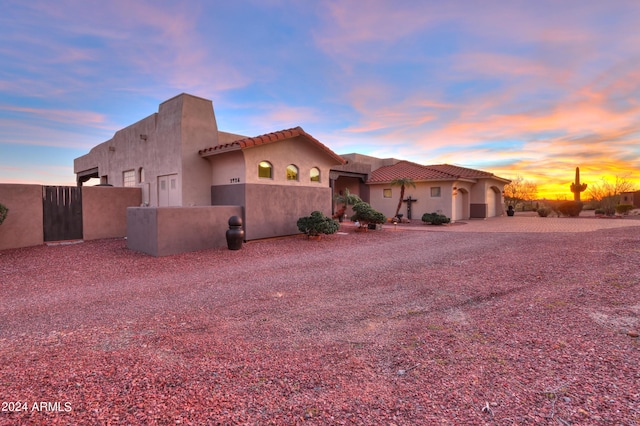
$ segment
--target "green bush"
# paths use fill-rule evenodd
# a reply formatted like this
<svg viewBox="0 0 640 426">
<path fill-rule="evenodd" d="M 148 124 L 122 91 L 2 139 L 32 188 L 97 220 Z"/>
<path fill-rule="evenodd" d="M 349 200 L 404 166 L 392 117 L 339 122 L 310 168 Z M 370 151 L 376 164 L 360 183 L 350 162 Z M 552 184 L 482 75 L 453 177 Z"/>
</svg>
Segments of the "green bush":
<svg viewBox="0 0 640 426">
<path fill-rule="evenodd" d="M 450 218 L 449 218 L 444 215 L 439 214 L 434 212 L 435 213 L 425 213 L 422 217 L 422 221 L 426 223 L 429 223 L 433 225 L 440 225 L 450 223 Z"/>
<path fill-rule="evenodd" d="M 540 218 L 541 217 L 547 217 L 552 211 L 552 209 L 548 207 L 538 207 L 537 210 L 536 210 Z"/>
<path fill-rule="evenodd" d="M 578 201 L 568 201 L 558 204 L 557 209 L 562 215 L 572 217 L 578 217 L 583 207 L 583 203 Z"/>
<path fill-rule="evenodd" d="M 6 218 L 8 214 L 9 209 L 7 207 L 0 203 L 0 223 L 1 225 Z"/>
<path fill-rule="evenodd" d="M 350 219 L 355 222 L 359 222 L 361 227 L 366 227 L 369 223 L 380 224 L 384 223 L 386 221 L 386 217 L 382 213 L 377 211 L 371 207 L 368 203 L 364 202 L 360 202 L 355 204 L 352 208 L 355 213 Z"/>
<path fill-rule="evenodd" d="M 621 215 L 625 215 L 629 213 L 629 211 L 633 210 L 634 208 L 634 206 L 629 204 L 620 204 L 615 206 L 616 213 L 620 214 Z"/>
<path fill-rule="evenodd" d="M 337 232 L 340 226 L 334 219 L 327 217 L 320 211 L 313 211 L 310 216 L 298 218 L 297 226 L 300 231 L 310 236 L 316 236 L 322 234 L 332 234 Z"/>
</svg>

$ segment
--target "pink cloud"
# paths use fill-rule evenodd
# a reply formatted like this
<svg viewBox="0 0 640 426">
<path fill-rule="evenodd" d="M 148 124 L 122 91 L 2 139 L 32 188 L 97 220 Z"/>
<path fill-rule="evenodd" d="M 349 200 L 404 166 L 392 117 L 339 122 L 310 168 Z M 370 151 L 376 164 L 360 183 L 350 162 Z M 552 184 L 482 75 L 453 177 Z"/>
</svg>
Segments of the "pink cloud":
<svg viewBox="0 0 640 426">
<path fill-rule="evenodd" d="M 90 125 L 94 127 L 101 127 L 106 123 L 106 118 L 104 114 L 98 113 L 91 111 L 76 111 L 68 110 L 46 109 L 21 107 L 9 105 L 0 105 L 0 110 L 25 114 L 30 116 L 34 116 L 40 119 L 62 123 Z"/>
<path fill-rule="evenodd" d="M 150 81 L 163 81 L 180 90 L 187 91 L 209 93 L 246 86 L 251 80 L 242 70 L 228 62 L 222 54 L 216 55 L 214 50 L 219 40 L 208 40 L 198 33 L 194 17 L 202 6 L 192 2 L 165 4 L 160 7 L 154 2 L 114 0 L 97 7 L 89 3 L 70 1 L 53 3 L 45 2 L 30 5 L 35 11 L 48 17 L 54 27 L 68 34 L 75 34 L 79 37 L 96 37 L 106 46 L 95 50 L 91 48 L 71 48 L 63 41 L 45 40 L 41 37 L 33 37 L 33 43 L 40 46 L 42 51 L 47 53 L 48 60 L 72 64 L 78 68 L 86 59 L 104 64 L 102 72 L 108 75 L 109 62 L 136 68 L 130 75 L 148 75 Z"/>
</svg>

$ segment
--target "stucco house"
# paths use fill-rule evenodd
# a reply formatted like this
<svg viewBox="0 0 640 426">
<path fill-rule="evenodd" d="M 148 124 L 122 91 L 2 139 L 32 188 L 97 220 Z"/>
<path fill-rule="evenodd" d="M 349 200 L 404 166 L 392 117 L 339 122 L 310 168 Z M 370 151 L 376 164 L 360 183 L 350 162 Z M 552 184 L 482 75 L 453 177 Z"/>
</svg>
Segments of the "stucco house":
<svg viewBox="0 0 640 426">
<path fill-rule="evenodd" d="M 187 94 L 181 94 L 160 104 L 158 112 L 115 133 L 112 139 L 94 147 L 89 153 L 74 160 L 74 168 L 79 186 L 91 178 L 99 178 L 102 185 L 142 187 L 143 205 L 153 208 L 171 207 L 220 206 L 229 205 L 242 206 L 247 239 L 256 239 L 297 233 L 296 220 L 316 209 L 331 215 L 332 199 L 329 176 L 331 166 L 345 163 L 342 158 L 299 127 L 252 137 L 218 131 L 212 101 Z"/>
<path fill-rule="evenodd" d="M 424 213 L 437 212 L 451 218 L 451 221 L 499 216 L 503 214 L 503 189 L 510 181 L 489 172 L 447 164 L 431 165 L 423 165 L 393 158 L 381 159 L 360 154 L 348 154 L 342 156 L 348 163 L 333 168 L 331 176 L 335 179 L 334 189 L 338 194 L 348 188 L 350 193 L 358 195 L 388 217 L 395 215 L 401 188 L 390 184 L 394 179 L 411 178 L 417 186 L 406 186 L 400 214 L 409 219 L 420 219 Z"/>
<path fill-rule="evenodd" d="M 389 184 L 393 179 L 407 177 L 416 181 L 416 188 L 406 187 L 405 197 L 411 197 L 411 203 L 404 203 L 401 212 L 407 217 L 420 218 L 423 213 L 437 211 L 455 220 L 502 215 L 502 189 L 508 181 L 487 172 L 448 165 L 427 166 L 396 159 L 381 159 L 360 154 L 339 155 L 299 127 L 277 131 L 253 137 L 219 131 L 212 101 L 187 94 L 181 94 L 160 104 L 157 112 L 115 133 L 113 138 L 92 148 L 89 153 L 74 160 L 74 169 L 79 187 L 91 178 L 99 178 L 102 185 L 142 188 L 142 206 L 152 209 L 175 207 L 241 206 L 247 240 L 294 234 L 298 233 L 296 222 L 299 217 L 308 215 L 315 209 L 329 215 L 335 210 L 333 196 L 347 188 L 390 218 L 395 213 L 400 189 Z M 149 219 L 139 215 L 139 225 Z"/>
</svg>

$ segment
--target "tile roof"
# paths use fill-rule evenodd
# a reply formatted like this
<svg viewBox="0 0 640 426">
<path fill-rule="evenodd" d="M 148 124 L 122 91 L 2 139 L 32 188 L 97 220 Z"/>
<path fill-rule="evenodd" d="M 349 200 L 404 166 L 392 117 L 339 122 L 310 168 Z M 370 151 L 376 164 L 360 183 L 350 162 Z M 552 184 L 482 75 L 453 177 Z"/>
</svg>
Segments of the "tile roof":
<svg viewBox="0 0 640 426">
<path fill-rule="evenodd" d="M 404 178 L 409 178 L 415 181 L 470 179 L 496 177 L 491 173 L 478 170 L 445 164 L 427 166 L 403 160 L 393 165 L 381 167 L 373 171 L 370 175 L 367 183 L 382 183 L 389 182 L 395 179 Z"/>
<path fill-rule="evenodd" d="M 483 178 L 494 177 L 494 174 L 489 172 L 473 169 L 457 166 L 446 164 L 442 164 L 438 165 L 432 165 L 426 166 L 432 169 L 439 170 L 446 173 L 464 178 Z"/>
<path fill-rule="evenodd" d="M 244 149 L 260 145 L 267 144 L 292 138 L 300 136 L 304 137 L 325 152 L 340 164 L 344 164 L 345 160 L 326 146 L 299 127 L 273 132 L 253 137 L 246 138 L 204 149 L 198 151 L 199 155 L 204 157 L 235 149 Z"/>
</svg>

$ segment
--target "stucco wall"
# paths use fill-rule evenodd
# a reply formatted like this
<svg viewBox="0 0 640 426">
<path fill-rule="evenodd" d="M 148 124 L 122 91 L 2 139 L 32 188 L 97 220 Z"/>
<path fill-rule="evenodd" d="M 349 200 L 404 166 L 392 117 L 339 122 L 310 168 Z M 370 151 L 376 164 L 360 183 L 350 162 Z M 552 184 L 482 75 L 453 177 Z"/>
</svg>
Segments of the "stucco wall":
<svg viewBox="0 0 640 426">
<path fill-rule="evenodd" d="M 7 218 L 0 226 L 0 250 L 14 248 L 26 247 L 43 244 L 44 240 L 43 223 L 43 206 L 42 185 L 14 184 L 0 184 L 0 203 L 6 206 L 9 210 Z"/>
<path fill-rule="evenodd" d="M 226 247 L 226 232 L 229 228 L 228 219 L 232 216 L 242 216 L 242 208 L 238 206 L 205 206 L 201 207 L 131 207 L 127 209 L 127 240 L 128 248 L 155 256 L 164 256 L 219 247 Z"/>
<path fill-rule="evenodd" d="M 326 152 L 304 138 L 299 136 L 294 138 L 249 148 L 243 150 L 246 173 L 246 183 L 272 185 L 305 186 L 316 188 L 321 187 L 329 187 L 329 172 L 331 167 L 337 163 Z M 272 164 L 273 177 L 270 179 L 258 178 L 258 166 L 261 161 L 268 161 Z M 286 179 L 286 167 L 291 164 L 297 166 L 299 171 L 299 180 L 295 181 Z M 310 170 L 314 167 L 320 168 L 320 182 L 310 182 Z"/>
<path fill-rule="evenodd" d="M 138 187 L 148 184 L 149 205 L 158 206 L 158 176 L 177 175 L 177 192 L 173 197 L 178 205 L 207 205 L 209 201 L 210 175 L 210 166 L 207 160 L 201 158 L 197 151 L 217 144 L 218 131 L 211 101 L 186 94 L 181 94 L 160 104 L 157 112 L 115 133 L 113 138 L 95 147 L 87 154 L 74 160 L 74 173 L 97 168 L 101 177 L 108 176 L 108 183 L 118 187 L 123 187 L 123 171 L 134 170 Z M 144 169 L 144 178 L 141 183 L 140 169 Z"/>
<path fill-rule="evenodd" d="M 405 187 L 404 200 L 410 196 L 419 201 L 412 203 L 412 219 L 420 219 L 424 213 L 439 212 L 448 217 L 452 216 L 453 203 L 452 196 L 452 182 L 416 182 L 416 189 L 411 186 Z M 393 217 L 397 207 L 400 195 L 401 187 L 388 184 L 370 184 L 370 190 L 371 204 L 373 208 L 381 212 L 388 217 Z M 431 197 L 431 187 L 440 187 L 440 197 Z M 407 203 L 403 202 L 400 211 L 407 218 Z M 384 198 L 384 189 L 391 189 L 392 194 L 391 198 Z"/>
<path fill-rule="evenodd" d="M 246 183 L 246 176 L 244 157 L 241 150 L 238 150 L 208 157 L 211 173 L 210 184 L 215 186 L 222 185 L 227 185 L 235 183 Z"/>
<path fill-rule="evenodd" d="M 43 219 L 43 189 L 42 185 L 0 184 L 0 203 L 6 205 L 10 210 L 8 217 L 0 227 L 0 249 L 18 248 L 44 244 Z M 126 207 L 131 206 L 139 206 L 141 202 L 141 190 L 136 188 L 90 187 L 82 187 L 83 240 L 91 240 L 105 238 L 124 237 L 126 233 Z"/>
<path fill-rule="evenodd" d="M 212 199 L 214 204 L 236 204 L 244 206 L 244 227 L 246 240 L 251 240 L 298 234 L 296 222 L 300 217 L 309 215 L 314 210 L 322 211 L 327 216 L 331 216 L 331 189 L 296 186 L 253 184 L 218 185 L 211 188 Z"/>
<path fill-rule="evenodd" d="M 126 229 L 127 207 L 136 206 L 140 206 L 142 201 L 140 188 L 93 187 L 93 186 L 82 187 L 83 231 L 83 240 L 91 240 L 105 238 L 123 237 L 126 236 Z"/>
<path fill-rule="evenodd" d="M 331 216 L 331 188 L 314 188 L 298 186 L 269 185 L 257 184 L 246 184 L 245 228 L 247 240 L 251 240 L 278 236 L 291 235 L 299 233 L 296 223 L 300 217 L 309 215 L 312 211 L 317 210 L 323 212 L 326 216 Z"/>
<path fill-rule="evenodd" d="M 181 105 L 180 117 L 181 139 L 182 146 L 181 150 L 182 162 L 181 166 L 182 192 L 182 206 L 205 206 L 210 204 L 211 166 L 208 160 L 201 158 L 197 151 L 218 145 L 218 130 L 212 102 L 209 100 L 189 95 L 183 95 L 178 98 Z"/>
</svg>

